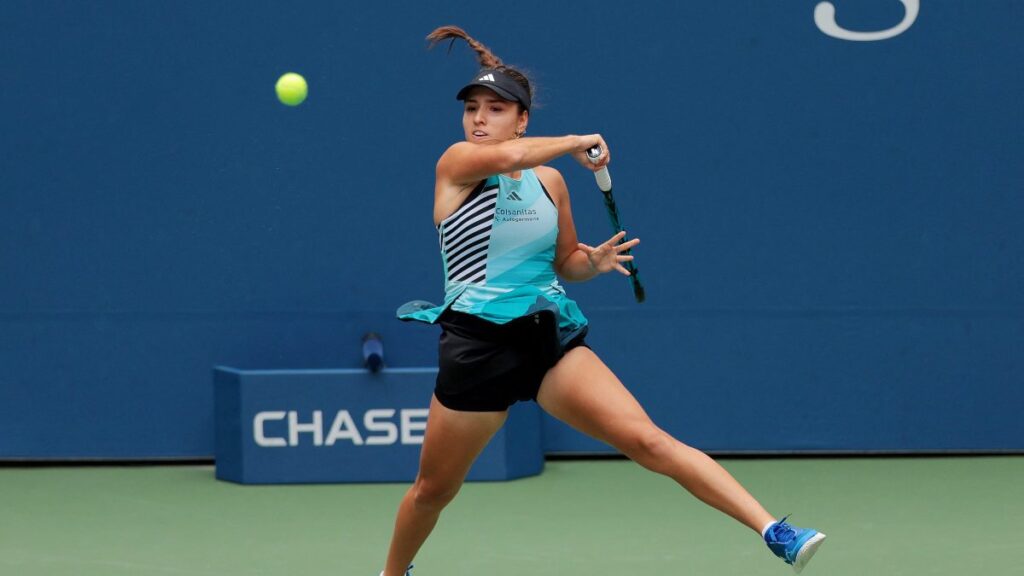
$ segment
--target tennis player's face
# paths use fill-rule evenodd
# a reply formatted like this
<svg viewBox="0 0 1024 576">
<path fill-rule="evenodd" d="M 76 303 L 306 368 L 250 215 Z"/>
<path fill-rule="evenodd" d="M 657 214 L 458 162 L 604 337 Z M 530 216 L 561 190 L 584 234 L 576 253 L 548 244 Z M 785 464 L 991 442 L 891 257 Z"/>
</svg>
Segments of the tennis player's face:
<svg viewBox="0 0 1024 576">
<path fill-rule="evenodd" d="M 464 104 L 464 111 L 463 122 L 466 140 L 475 143 L 495 143 L 514 138 L 517 131 L 525 131 L 528 113 L 520 113 L 518 104 L 501 98 L 492 90 L 481 87 L 476 87 L 468 94 Z"/>
</svg>

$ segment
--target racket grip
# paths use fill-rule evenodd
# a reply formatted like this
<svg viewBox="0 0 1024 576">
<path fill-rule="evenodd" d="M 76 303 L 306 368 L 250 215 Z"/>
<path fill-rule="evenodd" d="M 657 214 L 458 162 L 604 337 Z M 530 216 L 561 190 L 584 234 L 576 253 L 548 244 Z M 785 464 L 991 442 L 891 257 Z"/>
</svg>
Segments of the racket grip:
<svg viewBox="0 0 1024 576">
<path fill-rule="evenodd" d="M 612 190 L 612 184 L 609 171 L 608 171 L 607 167 L 603 167 L 595 173 L 595 177 L 598 187 L 605 192 Z"/>
<path fill-rule="evenodd" d="M 595 179 L 600 190 L 607 192 L 612 189 L 612 181 L 607 167 L 603 167 L 595 173 Z M 601 147 L 599 146 L 594 146 L 587 150 L 587 155 L 592 163 L 596 163 L 602 152 Z"/>
</svg>

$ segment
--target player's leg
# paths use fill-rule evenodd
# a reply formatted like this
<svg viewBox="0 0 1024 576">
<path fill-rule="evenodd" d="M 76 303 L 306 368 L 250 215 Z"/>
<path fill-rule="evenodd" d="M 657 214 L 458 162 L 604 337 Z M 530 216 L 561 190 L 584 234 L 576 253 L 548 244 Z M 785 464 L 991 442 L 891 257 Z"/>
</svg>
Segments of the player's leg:
<svg viewBox="0 0 1024 576">
<path fill-rule="evenodd" d="M 700 500 L 731 516 L 760 534 L 763 528 L 774 519 L 725 469 L 705 454 L 677 440 L 656 426 L 633 396 L 594 353 L 586 347 L 578 347 L 571 350 L 546 374 L 537 397 L 538 403 L 549 413 L 578 430 L 611 445 L 644 467 L 671 477 Z"/>
<path fill-rule="evenodd" d="M 403 576 L 409 564 L 434 527 L 442 510 L 457 494 L 473 462 L 506 419 L 507 412 L 472 412 L 451 410 L 440 404 L 435 397 L 431 402 L 417 478 L 401 502 L 384 572 L 385 576 Z"/>
</svg>

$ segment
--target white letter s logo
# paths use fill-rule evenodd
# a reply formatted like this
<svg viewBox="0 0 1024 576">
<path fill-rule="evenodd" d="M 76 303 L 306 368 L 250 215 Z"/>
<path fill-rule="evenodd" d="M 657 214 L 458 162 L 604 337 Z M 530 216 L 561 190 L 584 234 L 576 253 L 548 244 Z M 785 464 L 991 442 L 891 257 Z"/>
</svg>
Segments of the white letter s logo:
<svg viewBox="0 0 1024 576">
<path fill-rule="evenodd" d="M 831 2 L 825 1 L 818 3 L 815 8 L 814 15 L 815 23 L 821 31 L 830 36 L 844 40 L 857 41 L 875 41 L 887 39 L 894 37 L 909 29 L 916 19 L 919 11 L 919 0 L 900 0 L 904 5 L 906 13 L 902 22 L 895 27 L 886 30 L 875 32 L 856 32 L 839 27 L 835 17 L 835 7 Z"/>
</svg>

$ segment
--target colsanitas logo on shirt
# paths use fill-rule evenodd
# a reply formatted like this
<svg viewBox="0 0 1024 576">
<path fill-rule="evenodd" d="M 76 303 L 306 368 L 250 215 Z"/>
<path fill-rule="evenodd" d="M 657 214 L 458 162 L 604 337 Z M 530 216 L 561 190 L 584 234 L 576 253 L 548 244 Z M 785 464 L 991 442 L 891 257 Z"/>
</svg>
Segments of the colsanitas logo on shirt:
<svg viewBox="0 0 1024 576">
<path fill-rule="evenodd" d="M 536 210 L 532 209 L 518 209 L 496 208 L 494 218 L 495 222 L 522 222 L 537 221 L 540 219 Z"/>
</svg>

